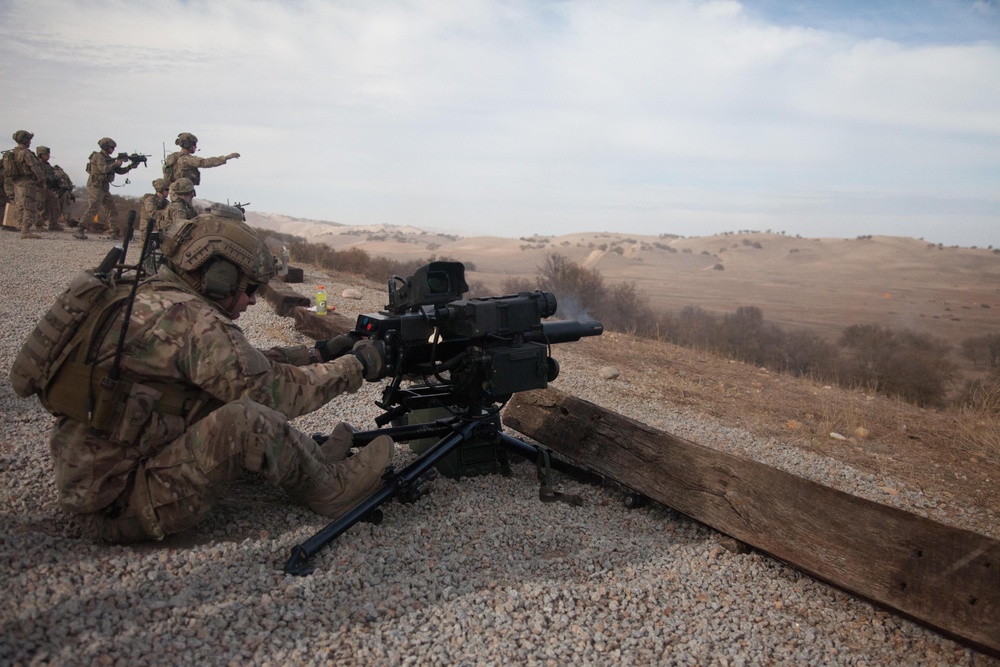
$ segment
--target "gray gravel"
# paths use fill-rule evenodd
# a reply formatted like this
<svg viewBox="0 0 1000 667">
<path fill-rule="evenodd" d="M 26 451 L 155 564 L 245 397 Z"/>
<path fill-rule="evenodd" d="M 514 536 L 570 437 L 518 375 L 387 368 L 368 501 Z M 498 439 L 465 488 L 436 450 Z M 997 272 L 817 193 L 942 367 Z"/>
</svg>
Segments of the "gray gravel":
<svg viewBox="0 0 1000 667">
<path fill-rule="evenodd" d="M 75 241 L 63 232 L 39 241 L 20 241 L 15 233 L 0 231 L 0 318 L 5 322 L 0 340 L 0 490 L 0 582 L 8 602 L 0 610 L 0 665 L 110 665 L 469 664 L 584 665 L 935 664 L 994 665 L 999 662 L 815 580 L 756 552 L 739 555 L 722 548 L 718 534 L 662 506 L 626 511 L 617 492 L 564 481 L 563 490 L 586 496 L 584 507 L 538 503 L 534 468 L 515 464 L 513 476 L 434 481 L 433 491 L 414 505 L 389 504 L 382 525 L 358 524 L 315 558 L 318 572 L 307 578 L 288 577 L 280 570 L 291 548 L 325 525 L 325 520 L 286 502 L 281 493 L 255 477 L 235 485 L 216 513 L 190 534 L 140 548 L 99 546 L 82 539 L 75 523 L 58 509 L 46 440 L 52 419 L 36 402 L 16 399 L 6 379 L 13 357 L 41 314 L 77 270 L 97 264 L 111 244 L 106 240 Z M 556 386 L 701 443 L 731 449 L 866 496 L 891 480 L 873 479 L 843 465 L 686 414 L 665 413 L 641 391 L 623 390 L 639 378 L 602 379 L 580 356 L 556 348 L 564 372 Z M 339 419 L 374 428 L 376 385 L 294 422 L 306 432 L 327 430 Z M 384 291 L 312 272 L 302 290 L 324 283 L 336 309 L 349 316 L 384 307 Z M 262 303 L 240 321 L 260 347 L 303 341 Z M 946 500 L 900 495 L 879 500 L 915 507 L 931 516 Z M 968 512 L 968 525 L 988 533 L 997 519 Z M 347 286 L 362 290 L 363 301 L 341 299 Z M 397 464 L 412 456 L 400 444 Z"/>
</svg>

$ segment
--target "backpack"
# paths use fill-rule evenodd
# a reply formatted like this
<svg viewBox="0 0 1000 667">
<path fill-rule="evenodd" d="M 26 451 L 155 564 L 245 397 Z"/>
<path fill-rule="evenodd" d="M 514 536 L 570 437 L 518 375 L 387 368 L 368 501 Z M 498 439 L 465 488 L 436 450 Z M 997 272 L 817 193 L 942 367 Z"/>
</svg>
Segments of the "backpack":
<svg viewBox="0 0 1000 667">
<path fill-rule="evenodd" d="M 4 152 L 2 160 L 2 166 L 6 176 L 12 179 L 12 180 L 22 176 L 29 175 L 22 172 L 24 171 L 16 158 L 15 149 L 12 149 Z"/>
<path fill-rule="evenodd" d="M 91 166 L 94 159 L 94 156 L 98 154 L 98 152 L 92 152 L 89 158 L 85 168 L 87 174 L 89 175 L 91 172 Z"/>
<path fill-rule="evenodd" d="M 93 373 L 87 358 L 98 339 L 107 333 L 106 326 L 124 305 L 132 290 L 130 283 L 116 284 L 113 271 L 124 252 L 121 247 L 114 247 L 98 267 L 78 274 L 50 308 L 26 340 L 14 361 L 10 373 L 11 384 L 16 394 L 24 399 L 36 394 L 41 404 L 54 415 L 65 415 L 90 424 L 94 403 Z"/>
</svg>

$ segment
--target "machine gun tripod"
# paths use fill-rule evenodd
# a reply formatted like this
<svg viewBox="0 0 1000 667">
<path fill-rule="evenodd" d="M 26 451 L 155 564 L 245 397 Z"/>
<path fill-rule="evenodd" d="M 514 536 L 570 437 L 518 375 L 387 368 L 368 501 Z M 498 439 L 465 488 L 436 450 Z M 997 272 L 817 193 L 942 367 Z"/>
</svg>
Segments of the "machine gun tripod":
<svg viewBox="0 0 1000 667">
<path fill-rule="evenodd" d="M 353 446 L 363 446 L 382 435 L 389 435 L 395 442 L 436 437 L 440 439 L 399 472 L 391 471 L 386 474 L 381 487 L 341 516 L 292 549 L 283 569 L 286 574 L 305 576 L 315 571 L 310 559 L 323 548 L 359 522 L 381 523 L 381 506 L 394 497 L 404 503 L 417 501 L 424 493 L 424 484 L 437 476 L 436 466 L 448 455 L 475 441 L 492 443 L 501 469 L 505 473 L 510 470 L 507 454 L 511 452 L 540 465 L 539 475 L 543 490 L 548 488 L 547 472 L 549 468 L 568 474 L 581 481 L 598 484 L 605 480 L 601 476 L 550 456 L 549 452 L 503 433 L 498 409 L 470 408 L 455 413 L 452 417 L 423 423 L 353 432 Z M 407 389 L 389 388 L 401 409 L 388 410 L 383 417 L 392 418 L 410 410 L 446 405 L 455 398 L 453 385 L 426 385 Z M 549 491 L 539 495 L 544 500 L 560 499 L 555 492 Z M 326 436 L 313 435 L 320 444 L 326 441 Z M 479 410 L 478 416 L 470 414 L 471 410 Z"/>
<path fill-rule="evenodd" d="M 506 296 L 461 299 L 467 289 L 463 264 L 456 262 L 432 262 L 406 279 L 394 275 L 389 281 L 389 304 L 386 310 L 359 316 L 353 335 L 380 341 L 386 351 L 386 367 L 392 369 L 393 378 L 377 405 L 385 412 L 375 420 L 378 429 L 353 433 L 352 444 L 360 447 L 385 434 L 395 442 L 437 437 L 437 442 L 399 472 L 389 471 L 378 489 L 306 541 L 294 547 L 283 571 L 300 576 L 313 572 L 309 558 L 361 520 L 380 521 L 380 507 L 392 497 L 412 501 L 420 497 L 422 484 L 435 474 L 435 467 L 448 455 L 476 442 L 487 442 L 502 472 L 509 469 L 508 451 L 546 465 L 539 467 L 542 500 L 559 499 L 546 482 L 550 467 L 598 482 L 599 477 L 563 462 L 553 461 L 548 452 L 502 433 L 499 411 L 514 393 L 543 388 L 559 374 L 559 365 L 550 355 L 551 345 L 602 334 L 604 325 L 596 321 L 541 322 L 556 312 L 556 298 L 552 293 L 538 291 Z M 452 417 L 429 422 L 384 428 L 427 408 L 447 411 Z M 402 379 L 417 379 L 415 386 L 402 387 Z M 322 444 L 325 436 L 313 436 Z"/>
</svg>

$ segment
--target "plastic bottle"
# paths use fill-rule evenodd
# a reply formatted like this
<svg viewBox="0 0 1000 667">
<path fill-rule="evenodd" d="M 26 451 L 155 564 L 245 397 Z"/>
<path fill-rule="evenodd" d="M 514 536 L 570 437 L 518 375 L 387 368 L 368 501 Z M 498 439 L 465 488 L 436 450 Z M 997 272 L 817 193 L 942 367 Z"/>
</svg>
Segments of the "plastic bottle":
<svg viewBox="0 0 1000 667">
<path fill-rule="evenodd" d="M 327 294 L 323 285 L 319 285 L 316 294 L 316 314 L 322 316 L 327 315 Z"/>
</svg>

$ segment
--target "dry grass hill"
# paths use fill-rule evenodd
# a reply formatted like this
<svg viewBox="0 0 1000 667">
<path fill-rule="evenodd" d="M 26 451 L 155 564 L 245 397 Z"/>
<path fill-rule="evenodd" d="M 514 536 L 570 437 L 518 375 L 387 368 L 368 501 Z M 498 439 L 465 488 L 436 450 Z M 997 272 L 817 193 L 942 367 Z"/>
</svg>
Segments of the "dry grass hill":
<svg viewBox="0 0 1000 667">
<path fill-rule="evenodd" d="M 501 293 L 505 278 L 534 276 L 547 254 L 558 253 L 586 267 L 599 270 L 607 283 L 634 281 L 656 310 L 672 311 L 695 305 L 717 313 L 730 312 L 741 306 L 757 306 L 767 320 L 787 329 L 799 327 L 814 330 L 834 340 L 850 324 L 870 324 L 931 334 L 956 346 L 969 337 L 997 331 L 1000 321 L 1000 249 L 943 247 L 917 239 L 902 237 L 869 237 L 854 239 L 808 239 L 767 232 L 748 232 L 688 238 L 639 236 L 617 233 L 580 233 L 555 237 L 534 236 L 529 238 L 476 237 L 468 238 L 431 233 L 411 227 L 388 226 L 359 227 L 250 213 L 247 220 L 253 225 L 295 235 L 340 249 L 358 245 L 370 253 L 401 259 L 444 257 L 467 262 L 469 283 L 480 281 L 493 293 Z M 967 372 L 975 370 L 956 356 Z"/>
</svg>

